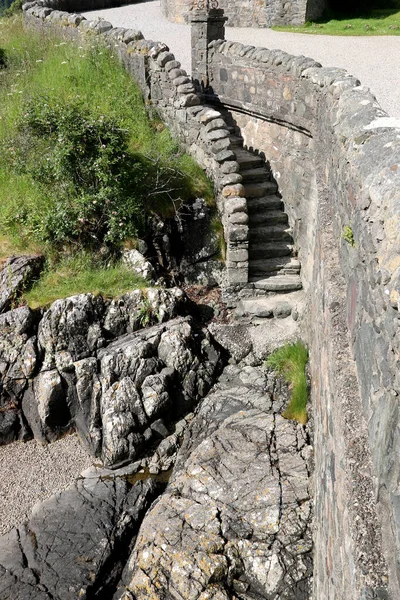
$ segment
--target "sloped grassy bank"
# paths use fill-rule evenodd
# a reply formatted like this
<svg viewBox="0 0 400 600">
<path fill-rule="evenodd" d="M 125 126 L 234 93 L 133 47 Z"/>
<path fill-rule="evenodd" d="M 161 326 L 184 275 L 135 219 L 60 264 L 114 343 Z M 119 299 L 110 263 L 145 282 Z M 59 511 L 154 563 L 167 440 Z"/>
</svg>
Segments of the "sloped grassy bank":
<svg viewBox="0 0 400 600">
<path fill-rule="evenodd" d="M 54 272 L 64 273 L 63 295 L 78 293 L 77 276 L 85 282 L 86 291 L 97 291 L 112 295 L 139 285 L 138 279 L 118 263 L 119 252 L 124 245 L 133 246 L 137 237 L 145 234 L 147 216 L 153 212 L 170 217 L 186 200 L 200 195 L 213 202 L 212 186 L 196 163 L 182 151 L 150 107 L 146 106 L 139 91 L 123 68 L 112 56 L 110 49 L 93 39 L 78 46 L 48 35 L 44 36 L 31 31 L 25 32 L 19 17 L 0 20 L 0 44 L 2 60 L 0 76 L 0 259 L 16 252 L 43 252 L 47 258 L 46 277 L 35 297 L 35 304 L 47 300 L 49 286 L 55 287 Z M 104 269 L 114 269 L 112 278 L 104 277 Z M 110 288 L 110 278 L 118 282 L 118 289 Z M 107 279 L 108 289 L 103 288 Z"/>
</svg>

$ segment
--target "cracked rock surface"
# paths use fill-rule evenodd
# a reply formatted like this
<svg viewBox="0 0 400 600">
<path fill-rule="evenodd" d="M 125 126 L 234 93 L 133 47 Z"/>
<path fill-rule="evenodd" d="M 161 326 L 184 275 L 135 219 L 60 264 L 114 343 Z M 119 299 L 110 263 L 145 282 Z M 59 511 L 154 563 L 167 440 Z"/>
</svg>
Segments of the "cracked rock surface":
<svg viewBox="0 0 400 600">
<path fill-rule="evenodd" d="M 309 482 L 311 448 L 306 429 L 281 417 L 282 392 L 275 381 L 269 379 L 260 368 L 229 366 L 212 392 L 205 399 L 186 433 L 169 486 L 146 516 L 140 530 L 135 548 L 123 575 L 126 590 L 115 597 L 119 600 L 158 600 L 170 598 L 186 600 L 271 599 L 304 600 L 310 597 L 310 579 L 312 570 L 311 501 Z"/>
<path fill-rule="evenodd" d="M 100 478 L 79 479 L 72 488 L 55 496 L 36 507 L 29 521 L 17 529 L 12 530 L 0 540 L 0 600 L 75 600 L 79 598 L 108 598 L 120 576 L 124 562 L 134 542 L 141 520 L 152 501 L 160 491 L 158 483 L 152 480 L 136 482 L 132 487 L 125 479 Z"/>
<path fill-rule="evenodd" d="M 166 437 L 161 420 L 154 421 L 152 426 L 163 438 L 153 453 L 119 468 L 89 468 L 72 487 L 37 506 L 28 522 L 0 538 L 0 600 L 70 600 L 78 598 L 116 600 L 309 600 L 312 569 L 311 506 L 309 483 L 312 449 L 307 429 L 280 416 L 288 390 L 270 373 L 259 367 L 231 365 L 226 367 L 218 382 L 201 403 L 195 414 L 188 414 L 174 425 L 174 432 Z M 184 318 L 140 332 L 140 339 L 150 345 L 155 338 L 159 349 L 164 333 L 168 336 L 169 354 L 161 353 L 167 369 L 178 369 L 190 363 L 182 358 L 181 337 L 190 321 Z M 191 393 L 190 367 L 183 379 L 182 390 Z M 109 346 L 103 356 L 112 356 L 111 364 L 124 364 L 116 360 Z M 156 391 L 159 381 L 156 377 L 149 386 Z"/>
</svg>

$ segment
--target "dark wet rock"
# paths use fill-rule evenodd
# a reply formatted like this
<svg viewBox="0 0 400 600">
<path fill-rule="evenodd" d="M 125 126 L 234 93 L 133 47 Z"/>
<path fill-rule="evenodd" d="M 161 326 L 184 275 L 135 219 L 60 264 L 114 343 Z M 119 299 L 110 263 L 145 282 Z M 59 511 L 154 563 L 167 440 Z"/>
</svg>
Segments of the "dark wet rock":
<svg viewBox="0 0 400 600">
<path fill-rule="evenodd" d="M 274 399 L 277 389 L 261 368 L 229 366 L 212 393 L 204 400 L 185 437 L 169 486 L 147 515 L 140 530 L 135 548 L 123 576 L 123 582 L 129 589 L 117 597 L 126 600 L 133 597 L 137 600 L 171 598 L 182 598 L 186 600 L 271 599 L 305 600 L 309 597 L 312 562 L 311 551 L 311 497 L 309 479 L 311 449 L 305 429 L 293 422 L 284 419 L 276 412 Z"/>
<path fill-rule="evenodd" d="M 13 304 L 17 302 L 22 292 L 27 289 L 40 272 L 44 261 L 44 256 L 15 256 L 8 259 L 0 271 L 0 313 L 4 313 L 12 308 Z"/>
<path fill-rule="evenodd" d="M 111 598 L 125 562 L 133 546 L 140 523 L 148 507 L 163 488 L 155 480 L 139 481 L 132 485 L 124 478 L 105 478 L 100 476 L 81 479 L 70 489 L 55 496 L 35 508 L 29 521 L 0 538 L 0 600 L 75 600 L 79 598 Z"/>
<path fill-rule="evenodd" d="M 11 409 L 11 410 L 0 412 L 0 445 L 7 444 L 14 441 L 18 439 L 19 425 L 18 413 L 15 409 Z"/>
<path fill-rule="evenodd" d="M 183 217 L 183 223 L 181 236 L 182 242 L 182 258 L 180 262 L 180 270 L 183 276 L 185 283 L 192 284 L 208 285 L 212 286 L 221 284 L 224 268 L 224 263 L 220 260 L 221 248 L 220 235 L 216 229 L 212 227 L 213 217 L 212 212 L 203 198 L 198 198 L 191 203 L 185 206 L 186 213 Z"/>
</svg>

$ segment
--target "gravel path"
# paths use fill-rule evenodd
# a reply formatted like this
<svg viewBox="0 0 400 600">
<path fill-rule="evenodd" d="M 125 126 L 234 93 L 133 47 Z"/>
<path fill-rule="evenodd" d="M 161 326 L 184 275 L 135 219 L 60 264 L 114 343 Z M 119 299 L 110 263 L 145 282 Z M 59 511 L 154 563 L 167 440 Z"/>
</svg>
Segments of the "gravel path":
<svg viewBox="0 0 400 600">
<path fill-rule="evenodd" d="M 93 460 L 81 446 L 76 435 L 69 435 L 51 444 L 44 446 L 33 440 L 27 443 L 16 442 L 0 448 L 0 536 L 15 526 L 19 525 L 30 513 L 35 504 L 48 498 L 55 493 L 66 489 L 72 484 L 82 471 L 92 465 Z"/>
<path fill-rule="evenodd" d="M 324 66 L 345 68 L 373 91 L 384 110 L 394 117 L 400 117 L 400 36 L 354 37 L 340 37 L 306 34 L 297 34 L 277 32 L 267 29 L 235 28 L 227 28 L 226 36 L 228 40 L 269 48 L 279 48 L 291 54 L 301 54 L 312 57 Z M 162 14 L 159 0 L 154 0 L 117 8 L 84 13 L 89 18 L 100 16 L 109 21 L 115 26 L 139 29 L 147 39 L 165 42 L 186 70 L 190 73 L 190 30 L 189 26 L 169 22 Z"/>
</svg>

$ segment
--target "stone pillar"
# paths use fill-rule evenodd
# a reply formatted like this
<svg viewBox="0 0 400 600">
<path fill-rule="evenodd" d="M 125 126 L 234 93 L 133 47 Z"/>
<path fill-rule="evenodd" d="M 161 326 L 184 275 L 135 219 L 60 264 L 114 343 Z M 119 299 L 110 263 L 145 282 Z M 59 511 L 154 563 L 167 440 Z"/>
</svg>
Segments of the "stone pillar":
<svg viewBox="0 0 400 600">
<path fill-rule="evenodd" d="M 208 69 L 208 46 L 211 41 L 225 39 L 225 23 L 227 19 L 224 15 L 224 11 L 221 9 L 212 8 L 207 10 L 200 9 L 193 12 L 191 19 L 191 42 L 192 64 L 192 77 L 199 90 L 206 90 L 209 84 Z"/>
</svg>

